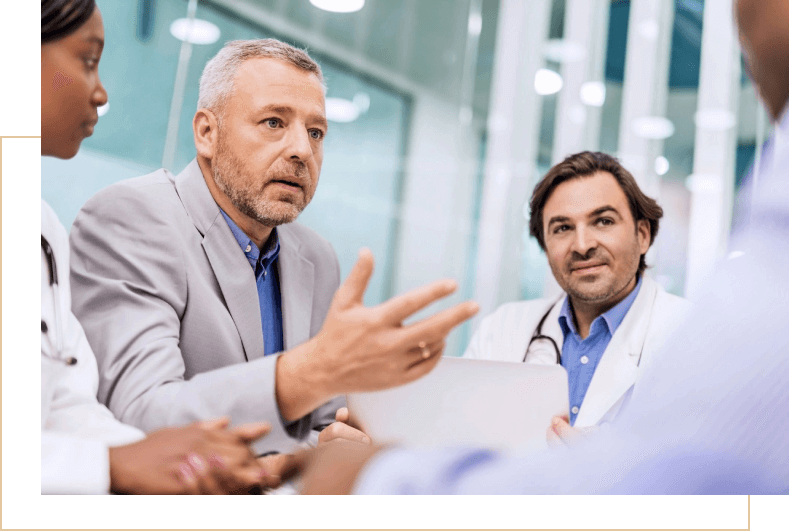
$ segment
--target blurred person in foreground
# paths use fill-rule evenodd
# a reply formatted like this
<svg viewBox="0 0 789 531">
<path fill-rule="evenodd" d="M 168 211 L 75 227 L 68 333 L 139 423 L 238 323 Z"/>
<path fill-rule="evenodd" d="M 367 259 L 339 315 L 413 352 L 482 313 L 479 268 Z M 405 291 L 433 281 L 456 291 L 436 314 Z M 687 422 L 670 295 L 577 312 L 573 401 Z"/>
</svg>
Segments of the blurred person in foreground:
<svg viewBox="0 0 789 531">
<path fill-rule="evenodd" d="M 286 452 L 319 429 L 318 443 L 338 438 L 369 443 L 366 435 L 344 423 L 348 414 L 339 396 L 352 392 L 383 389 L 415 380 L 430 371 L 440 359 L 448 332 L 477 311 L 475 302 L 459 304 L 418 322 L 402 325 L 410 315 L 457 290 L 454 280 L 438 281 L 367 309 L 362 300 L 373 269 L 372 254 L 364 250 L 342 286 L 337 256 L 329 242 L 295 220 L 316 194 L 328 124 L 325 111 L 325 90 L 320 66 L 302 50 L 273 39 L 228 42 L 207 64 L 201 76 L 197 110 L 192 121 L 197 157 L 177 176 L 165 169 L 114 184 L 89 199 L 76 218 L 71 233 L 74 310 L 97 354 L 100 372 L 99 398 L 123 421 L 148 431 L 205 417 L 229 415 L 233 422 L 271 421 L 272 433 L 254 447 L 259 453 Z M 105 308 L 111 308 L 124 318 L 110 318 Z M 281 459 L 270 459 L 273 476 Z"/>
<path fill-rule="evenodd" d="M 304 469 L 304 493 L 517 493 L 766 494 L 789 493 L 789 391 L 789 341 L 784 323 L 789 312 L 789 278 L 785 272 L 789 246 L 789 29 L 789 0 L 738 0 L 735 11 L 741 41 L 753 80 L 776 127 L 770 152 L 765 154 L 753 201 L 749 224 L 733 238 L 732 247 L 744 251 L 744 256 L 722 262 L 697 300 L 685 325 L 670 339 L 640 383 L 640 391 L 615 425 L 566 450 L 520 455 L 503 455 L 484 450 L 448 449 L 417 451 L 369 447 L 359 448 L 339 443 L 300 456 L 296 466 Z"/>
<path fill-rule="evenodd" d="M 645 255 L 657 236 L 663 211 L 657 202 L 643 193 L 632 175 L 612 156 L 597 152 L 583 152 L 569 156 L 551 168 L 535 188 L 530 203 L 530 232 L 545 252 L 554 277 L 564 293 L 560 296 L 505 304 L 483 320 L 463 356 L 469 358 L 543 364 L 560 364 L 568 371 L 569 418 L 555 417 L 548 431 L 548 441 L 554 445 L 568 444 L 604 425 L 615 421 L 624 410 L 646 368 L 671 334 L 684 320 L 690 305 L 686 300 L 668 293 L 647 275 Z"/>
<path fill-rule="evenodd" d="M 175 494 L 224 493 L 267 485 L 264 468 L 256 460 L 249 445 L 269 431 L 268 424 L 251 424 L 227 430 L 227 418 L 157 431 L 148 435 L 115 419 L 108 409 L 97 401 L 98 378 L 96 361 L 79 322 L 71 311 L 68 236 L 49 205 L 41 200 L 41 297 L 41 376 L 41 489 L 43 494 L 99 494 L 108 492 L 134 494 Z M 69 159 L 76 154 L 83 139 L 91 135 L 98 119 L 97 108 L 108 100 L 98 75 L 98 66 L 104 43 L 102 17 L 93 0 L 42 0 L 41 155 Z M 117 319 L 119 314 L 110 308 L 109 317 Z"/>
</svg>

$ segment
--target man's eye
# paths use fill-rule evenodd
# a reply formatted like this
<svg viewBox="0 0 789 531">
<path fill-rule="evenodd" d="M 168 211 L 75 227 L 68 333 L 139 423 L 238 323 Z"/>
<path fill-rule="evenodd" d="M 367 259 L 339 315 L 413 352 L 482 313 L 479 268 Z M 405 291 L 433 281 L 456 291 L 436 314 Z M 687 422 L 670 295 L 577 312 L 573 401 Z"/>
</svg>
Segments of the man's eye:
<svg viewBox="0 0 789 531">
<path fill-rule="evenodd" d="M 276 128 L 280 125 L 280 121 L 279 120 L 275 118 L 270 118 L 272 119 L 266 119 L 264 123 L 271 128 Z"/>
<path fill-rule="evenodd" d="M 613 220 L 609 218 L 600 218 L 598 221 L 598 223 L 605 226 L 612 225 L 614 224 Z"/>
<path fill-rule="evenodd" d="M 320 140 L 324 135 L 323 131 L 317 129 L 313 129 L 309 131 L 309 133 L 312 139 L 316 140 Z"/>
<path fill-rule="evenodd" d="M 566 232 L 570 227 L 567 225 L 559 225 L 561 226 L 557 226 L 554 230 L 554 234 L 557 234 L 562 232 Z"/>
<path fill-rule="evenodd" d="M 98 63 L 98 59 L 94 57 L 86 57 L 85 59 L 84 57 L 84 62 L 87 68 L 92 69 L 96 67 Z"/>
</svg>

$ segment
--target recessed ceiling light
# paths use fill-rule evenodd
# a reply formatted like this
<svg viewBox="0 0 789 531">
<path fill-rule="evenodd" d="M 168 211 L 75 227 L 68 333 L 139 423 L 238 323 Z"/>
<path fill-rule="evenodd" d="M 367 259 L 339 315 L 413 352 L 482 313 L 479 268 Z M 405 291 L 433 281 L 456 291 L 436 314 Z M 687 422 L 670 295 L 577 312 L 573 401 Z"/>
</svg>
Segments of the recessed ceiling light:
<svg viewBox="0 0 789 531">
<path fill-rule="evenodd" d="M 193 19 L 181 18 L 172 22 L 170 26 L 170 33 L 179 40 L 201 45 L 213 43 L 220 39 L 221 32 L 218 26 L 208 21 L 200 19 Z"/>
<path fill-rule="evenodd" d="M 563 39 L 549 39 L 543 46 L 543 56 L 548 60 L 560 63 L 568 63 L 580 61 L 586 56 L 586 51 L 583 46 L 576 42 L 570 41 Z"/>
<path fill-rule="evenodd" d="M 482 15 L 477 12 L 473 12 L 469 15 L 468 24 L 468 30 L 469 34 L 475 36 L 480 35 L 482 27 Z"/>
<path fill-rule="evenodd" d="M 359 109 L 352 101 L 341 98 L 326 98 L 325 102 L 326 116 L 329 121 L 340 123 L 347 123 L 355 121 L 358 117 L 360 113 Z"/>
<path fill-rule="evenodd" d="M 632 130 L 635 135 L 642 138 L 659 140 L 671 137 L 674 133 L 675 127 L 673 123 L 665 117 L 651 116 L 645 116 L 633 120 L 632 125 Z"/>
<path fill-rule="evenodd" d="M 657 175 L 662 176 L 668 172 L 670 168 L 670 164 L 666 157 L 662 156 L 659 156 L 655 159 L 654 168 Z"/>
<path fill-rule="evenodd" d="M 109 101 L 108 103 L 98 107 L 97 109 L 97 113 L 99 117 L 104 116 L 108 111 L 110 107 Z"/>
<path fill-rule="evenodd" d="M 326 11 L 338 13 L 349 13 L 361 10 L 365 4 L 365 0 L 310 0 L 311 5 Z"/>
<path fill-rule="evenodd" d="M 369 110 L 370 104 L 370 98 L 368 94 L 361 92 L 355 94 L 353 98 L 353 104 L 356 106 L 360 113 L 365 113 Z"/>
<path fill-rule="evenodd" d="M 688 176 L 685 182 L 685 187 L 694 193 L 714 193 L 719 191 L 721 187 L 721 180 L 717 174 L 708 174 L 699 173 Z"/>
<path fill-rule="evenodd" d="M 540 95 L 549 95 L 557 93 L 563 88 L 563 80 L 560 74 L 551 70 L 542 68 L 542 69 L 537 70 L 535 77 L 534 84 L 535 91 Z"/>
<path fill-rule="evenodd" d="M 582 102 L 586 105 L 596 107 L 601 107 L 604 105 L 606 97 L 606 88 L 604 83 L 599 81 L 590 81 L 582 84 L 580 91 L 580 97 Z"/>
<path fill-rule="evenodd" d="M 659 32 L 660 28 L 658 22 L 653 19 L 649 19 L 641 22 L 638 26 L 638 31 L 641 36 L 648 40 L 653 41 L 657 39 Z"/>
<path fill-rule="evenodd" d="M 736 116 L 731 111 L 724 109 L 709 108 L 700 110 L 695 114 L 694 121 L 697 127 L 703 129 L 711 131 L 724 131 L 733 127 L 736 123 Z"/>
</svg>

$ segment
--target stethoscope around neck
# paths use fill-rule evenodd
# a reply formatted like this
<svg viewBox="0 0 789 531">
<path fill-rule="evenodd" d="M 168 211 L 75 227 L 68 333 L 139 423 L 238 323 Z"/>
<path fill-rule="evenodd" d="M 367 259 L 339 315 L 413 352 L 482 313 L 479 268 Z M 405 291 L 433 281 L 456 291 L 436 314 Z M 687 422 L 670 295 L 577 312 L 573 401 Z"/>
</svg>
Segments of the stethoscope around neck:
<svg viewBox="0 0 789 531">
<path fill-rule="evenodd" d="M 48 354 L 42 348 L 42 354 L 49 358 L 67 365 L 75 365 L 78 360 L 74 357 L 63 357 L 63 344 L 64 330 L 60 310 L 59 286 L 57 272 L 56 263 L 54 253 L 49 243 L 43 235 L 41 235 L 41 246 L 43 251 L 47 258 L 49 273 L 49 285 L 52 290 L 54 299 L 53 304 L 54 308 L 55 334 L 56 355 Z M 41 323 L 42 333 L 47 334 L 51 340 L 52 334 L 51 328 L 42 318 Z"/>
<path fill-rule="evenodd" d="M 543 340 L 548 340 L 552 345 L 555 351 L 556 357 L 556 363 L 561 366 L 562 362 L 561 352 L 555 340 L 549 336 L 542 334 L 542 328 L 550 313 L 558 302 L 551 305 L 547 312 L 543 316 L 539 322 L 528 344 L 522 360 L 522 362 L 525 362 L 533 342 Z"/>
</svg>

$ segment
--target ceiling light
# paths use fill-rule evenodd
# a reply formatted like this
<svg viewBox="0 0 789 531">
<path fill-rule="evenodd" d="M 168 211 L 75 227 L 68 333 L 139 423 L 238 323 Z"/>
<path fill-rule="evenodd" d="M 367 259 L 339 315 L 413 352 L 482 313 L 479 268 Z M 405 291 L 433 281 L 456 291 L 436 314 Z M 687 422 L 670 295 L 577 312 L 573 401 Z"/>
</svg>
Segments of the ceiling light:
<svg viewBox="0 0 789 531">
<path fill-rule="evenodd" d="M 655 159 L 654 168 L 657 175 L 662 176 L 668 172 L 670 168 L 670 164 L 666 157 L 662 156 L 659 156 Z"/>
<path fill-rule="evenodd" d="M 632 125 L 632 130 L 635 135 L 642 138 L 657 140 L 669 138 L 674 134 L 675 128 L 674 124 L 665 117 L 651 116 L 645 116 L 633 120 Z"/>
<path fill-rule="evenodd" d="M 638 31 L 641 36 L 648 40 L 653 41 L 657 39 L 659 32 L 660 27 L 657 21 L 653 19 L 649 19 L 642 22 L 638 25 Z"/>
<path fill-rule="evenodd" d="M 329 121 L 340 123 L 347 123 L 355 121 L 358 117 L 360 113 L 359 109 L 352 101 L 341 98 L 326 98 L 325 102 L 326 116 Z"/>
<path fill-rule="evenodd" d="M 170 26 L 170 33 L 179 40 L 201 45 L 207 44 L 211 44 L 219 40 L 221 33 L 219 27 L 208 21 L 200 19 L 193 19 L 181 18 L 172 22 Z"/>
<path fill-rule="evenodd" d="M 685 182 L 685 186 L 693 193 L 717 193 L 721 188 L 721 180 L 717 174 L 705 174 L 699 173 L 688 176 Z"/>
<path fill-rule="evenodd" d="M 590 81 L 582 84 L 580 91 L 580 97 L 582 102 L 586 105 L 596 107 L 601 107 L 604 105 L 606 97 L 606 87 L 604 83 L 599 81 Z"/>
<path fill-rule="evenodd" d="M 360 113 L 365 113 L 369 110 L 370 104 L 370 98 L 368 94 L 364 93 L 356 93 L 353 98 L 353 104 L 356 106 Z"/>
<path fill-rule="evenodd" d="M 102 105 L 97 108 L 97 113 L 99 117 L 104 116 L 108 111 L 110 107 L 109 102 L 103 105 Z"/>
<path fill-rule="evenodd" d="M 548 60 L 560 63 L 569 63 L 579 61 L 586 57 L 586 51 L 584 47 L 578 43 L 561 39 L 549 39 L 543 46 L 543 56 Z"/>
<path fill-rule="evenodd" d="M 310 0 L 311 5 L 326 11 L 338 13 L 349 13 L 361 10 L 365 4 L 365 0 Z"/>
<path fill-rule="evenodd" d="M 537 70 L 536 75 L 535 74 L 534 87 L 535 91 L 540 95 L 550 95 L 559 92 L 563 86 L 563 78 L 556 72 L 545 68 Z"/>
<path fill-rule="evenodd" d="M 469 15 L 468 24 L 468 33 L 473 36 L 477 36 L 480 35 L 482 27 L 482 15 L 477 12 L 473 12 Z"/>
<path fill-rule="evenodd" d="M 724 131 L 733 127 L 736 123 L 736 117 L 731 111 L 724 109 L 709 108 L 700 110 L 695 114 L 694 119 L 695 123 L 698 128 L 713 131 Z"/>
</svg>

